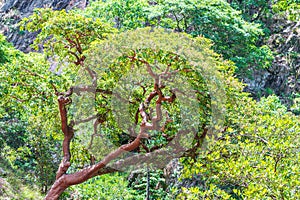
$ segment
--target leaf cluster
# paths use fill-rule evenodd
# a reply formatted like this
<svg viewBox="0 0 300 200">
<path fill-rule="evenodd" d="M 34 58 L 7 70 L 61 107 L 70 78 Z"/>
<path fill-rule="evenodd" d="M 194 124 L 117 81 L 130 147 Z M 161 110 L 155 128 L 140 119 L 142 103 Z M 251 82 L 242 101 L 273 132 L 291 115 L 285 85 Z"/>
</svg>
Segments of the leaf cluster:
<svg viewBox="0 0 300 200">
<path fill-rule="evenodd" d="M 299 150 L 297 146 L 299 142 L 299 119 L 292 114 L 287 112 L 285 107 L 281 104 L 278 98 L 274 96 L 270 96 L 261 100 L 258 104 L 249 98 L 244 98 L 236 104 L 228 114 L 228 126 L 225 131 L 221 133 L 209 142 L 208 149 L 200 153 L 197 161 L 186 165 L 183 177 L 188 177 L 193 175 L 197 175 L 201 176 L 204 183 L 198 188 L 194 189 L 184 190 L 182 195 L 186 195 L 190 192 L 194 195 L 200 197 L 205 197 L 211 199 L 217 198 L 228 199 L 240 199 L 249 198 L 253 199 L 276 198 L 280 198 L 295 199 L 299 198 L 299 173 L 297 176 L 297 170 L 299 167 Z"/>
</svg>

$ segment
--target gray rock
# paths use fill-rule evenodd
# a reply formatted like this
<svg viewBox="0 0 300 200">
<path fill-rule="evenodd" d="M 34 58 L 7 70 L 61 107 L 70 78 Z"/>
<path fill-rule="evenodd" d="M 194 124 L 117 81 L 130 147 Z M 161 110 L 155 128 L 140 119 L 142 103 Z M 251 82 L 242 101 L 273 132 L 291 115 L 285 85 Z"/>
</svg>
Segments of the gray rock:
<svg viewBox="0 0 300 200">
<path fill-rule="evenodd" d="M 7 175 L 7 172 L 1 168 L 0 169 L 0 176 L 3 177 Z"/>
<path fill-rule="evenodd" d="M 75 7 L 81 8 L 85 8 L 88 2 L 87 0 L 29 0 L 23 1 L 25 0 L 6 0 L 0 9 L 0 32 L 6 36 L 8 41 L 12 43 L 18 49 L 24 52 L 28 52 L 33 50 L 29 46 L 31 45 L 37 34 L 38 33 L 21 32 L 17 26 L 17 24 L 22 18 L 27 17 L 32 14 L 33 10 L 36 8 L 50 7 L 54 9 L 54 10 L 71 9 Z"/>
</svg>

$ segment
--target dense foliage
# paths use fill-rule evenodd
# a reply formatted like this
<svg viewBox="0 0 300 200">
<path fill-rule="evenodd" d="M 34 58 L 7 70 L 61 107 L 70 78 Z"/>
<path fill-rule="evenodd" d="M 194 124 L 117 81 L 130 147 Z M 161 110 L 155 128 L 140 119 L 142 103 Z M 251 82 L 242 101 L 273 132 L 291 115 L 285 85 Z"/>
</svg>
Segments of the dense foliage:
<svg viewBox="0 0 300 200">
<path fill-rule="evenodd" d="M 61 199 L 145 199 L 149 194 L 151 199 L 300 199 L 299 167 L 299 137 L 300 129 L 299 112 L 299 98 L 294 99 L 295 104 L 290 108 L 293 113 L 275 95 L 255 100 L 247 93 L 243 92 L 244 86 L 236 77 L 242 79 L 257 69 L 263 70 L 272 68 L 273 55 L 280 55 L 281 51 L 273 53 L 265 41 L 273 34 L 272 27 L 267 20 L 284 19 L 296 23 L 299 19 L 299 0 L 271 1 L 250 0 L 244 1 L 204 0 L 131 1 L 108 1 L 93 1 L 85 10 L 55 11 L 47 8 L 35 10 L 33 14 L 20 23 L 21 29 L 32 32 L 39 31 L 33 47 L 43 53 L 33 52 L 25 54 L 17 50 L 0 34 L 0 143 L 0 196 L 11 198 L 15 189 L 22 191 L 15 198 L 33 199 L 38 194 L 22 184 L 38 187 L 45 194 L 58 176 L 57 171 L 64 164 L 66 151 L 62 151 L 64 158 L 60 166 L 62 143 L 65 138 L 61 105 L 56 102 L 71 88 L 73 93 L 65 107 L 68 119 L 66 123 L 75 133 L 70 140 L 71 164 L 64 173 L 72 174 L 95 166 L 113 150 L 125 144 L 131 144 L 136 138 L 135 132 L 142 132 L 143 123 L 159 113 L 158 104 L 164 108 L 162 119 L 164 123 L 160 129 L 153 129 L 143 136 L 138 147 L 110 165 L 114 167 L 132 157 L 136 159 L 130 169 L 131 174 L 123 173 L 106 174 L 94 177 L 78 185 L 69 188 L 61 195 Z M 178 135 L 182 151 L 180 155 L 178 173 L 174 173 L 172 181 L 161 169 L 153 168 L 151 153 L 172 149 Z M 298 52 L 294 49 L 286 53 L 293 56 L 296 69 Z M 164 168 L 169 158 L 159 158 L 160 168 Z M 189 130 L 188 135 L 179 135 L 183 130 Z M 183 184 L 189 181 L 193 183 L 196 179 L 196 184 Z M 156 101 L 150 101 L 157 95 Z M 16 177 L 9 180 L 8 176 Z M 16 180 L 23 176 L 22 181 Z"/>
<path fill-rule="evenodd" d="M 193 0 L 183 1 L 157 1 L 153 2 L 149 5 L 146 1 L 141 0 L 137 1 L 100 1 L 92 2 L 90 7 L 86 9 L 86 16 L 101 18 L 111 23 L 122 30 L 133 29 L 139 27 L 143 27 L 148 26 L 169 28 L 181 32 L 185 32 L 195 36 L 203 36 L 211 39 L 214 43 L 213 49 L 224 56 L 224 58 L 234 61 L 238 67 L 239 73 L 250 75 L 247 71 L 253 68 L 266 68 L 270 66 L 273 58 L 270 49 L 266 46 L 262 45 L 258 45 L 258 41 L 264 34 L 258 24 L 248 22 L 243 19 L 240 12 L 234 9 L 226 2 L 222 0 L 213 0 L 197 1 Z"/>
<path fill-rule="evenodd" d="M 191 196 L 226 199 L 233 198 L 239 198 L 243 199 L 251 197 L 253 199 L 270 198 L 299 199 L 299 176 L 297 173 L 299 154 L 299 149 L 297 144 L 299 143 L 299 119 L 291 114 L 286 112 L 286 108 L 279 102 L 278 98 L 272 97 L 262 99 L 258 104 L 250 99 L 244 98 L 230 109 L 228 119 L 231 125 L 221 134 L 217 138 L 213 138 L 217 141 L 210 146 L 205 152 L 200 152 L 199 158 L 196 162 L 192 161 L 186 166 L 183 176 L 190 176 L 194 174 L 200 175 L 203 181 L 200 187 L 191 189 L 195 193 Z"/>
<path fill-rule="evenodd" d="M 266 1 L 256 0 L 248 0 L 242 1 L 232 0 L 228 2 L 236 9 L 242 11 L 243 18 L 252 22 L 259 23 L 265 34 L 259 40 L 259 44 L 266 44 L 271 48 L 274 58 L 271 66 L 265 71 L 258 71 L 256 81 L 258 85 L 253 93 L 258 96 L 266 94 L 267 95 L 274 94 L 278 95 L 283 102 L 289 106 L 293 103 L 293 99 L 298 96 L 299 90 L 299 84 L 297 80 L 299 76 L 299 51 L 299 10 L 300 2 L 297 0 L 270 0 Z M 264 78 L 259 78 L 259 76 L 264 77 L 264 75 L 268 75 Z M 260 84 L 265 81 L 265 84 L 260 86 Z M 261 81 L 257 79 L 263 79 Z"/>
</svg>

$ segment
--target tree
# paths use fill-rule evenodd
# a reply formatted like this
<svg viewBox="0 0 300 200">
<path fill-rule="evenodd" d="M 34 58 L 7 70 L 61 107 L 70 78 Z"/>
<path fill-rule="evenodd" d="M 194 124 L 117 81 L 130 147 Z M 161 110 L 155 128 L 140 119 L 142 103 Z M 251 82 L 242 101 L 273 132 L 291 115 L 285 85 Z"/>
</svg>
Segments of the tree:
<svg viewBox="0 0 300 200">
<path fill-rule="evenodd" d="M 195 176 L 199 176 L 203 183 L 197 188 L 190 188 L 183 191 L 182 197 L 191 198 L 203 197 L 211 199 L 219 198 L 224 199 L 242 199 L 247 198 L 256 199 L 269 198 L 298 199 L 299 195 L 298 191 L 299 177 L 297 174 L 299 154 L 297 147 L 299 140 L 299 119 L 294 115 L 286 111 L 286 107 L 281 104 L 278 97 L 272 96 L 263 99 L 258 103 L 248 98 L 241 99 L 230 109 L 228 109 L 228 121 L 231 125 L 222 133 L 217 138 L 217 142 L 213 143 L 206 152 L 201 152 L 198 160 L 190 165 L 186 165 L 184 177 Z"/>
<path fill-rule="evenodd" d="M 272 8 L 274 12 L 279 14 L 291 21 L 299 21 L 299 17 L 300 1 L 298 0 L 290 0 L 286 1 L 280 0 L 279 1 L 275 1 L 273 6 Z"/>
<path fill-rule="evenodd" d="M 153 1 L 149 3 L 146 1 L 141 0 L 139 1 L 112 1 L 98 1 L 92 2 L 85 12 L 86 16 L 103 18 L 122 30 L 134 29 L 138 27 L 143 27 L 147 26 L 168 28 L 180 32 L 185 32 L 194 36 L 203 36 L 212 40 L 214 43 L 213 49 L 218 53 L 224 56 L 224 58 L 234 61 L 237 66 L 236 73 L 241 76 L 247 75 L 251 75 L 253 69 L 263 69 L 267 68 L 271 65 L 273 58 L 271 50 L 265 45 L 261 45 L 260 39 L 265 35 L 259 24 L 244 20 L 241 13 L 230 6 L 230 4 L 223 0 L 207 0 L 197 1 L 193 0 L 179 1 L 170 0 L 164 1 Z"/>
<path fill-rule="evenodd" d="M 5 38 L 1 33 L 0 36 L 0 63 L 2 64 L 7 61 L 6 54 L 6 49 L 8 45 L 8 42 L 6 42 Z"/>
<path fill-rule="evenodd" d="M 242 12 L 242 14 L 245 20 L 253 22 L 257 21 L 258 22 L 266 22 L 267 20 L 271 20 L 272 11 L 271 10 L 271 6 L 273 2 L 272 0 L 247 0 L 243 1 L 235 0 L 227 0 L 228 4 L 229 2 L 231 6 L 237 10 L 243 11 Z"/>
<path fill-rule="evenodd" d="M 161 166 L 171 158 L 185 156 L 194 156 L 195 149 L 200 148 L 202 141 L 210 126 L 210 118 L 216 118 L 216 113 L 222 106 L 223 99 L 216 94 L 231 94 L 223 91 L 233 91 L 241 89 L 240 84 L 232 77 L 233 67 L 232 63 L 224 61 L 210 49 L 211 45 L 209 41 L 201 37 L 193 39 L 189 36 L 184 34 L 176 34 L 159 30 L 143 29 L 123 34 L 112 35 L 107 42 L 106 35 L 114 30 L 97 20 L 95 21 L 73 12 L 44 10 L 37 10 L 30 18 L 23 20 L 23 26 L 30 31 L 41 30 L 35 43 L 36 47 L 41 42 L 46 55 L 68 63 L 64 68 L 71 74 L 62 84 L 51 81 L 48 85 L 54 92 L 58 99 L 61 127 L 64 136 L 62 148 L 63 152 L 63 158 L 56 174 L 56 179 L 45 199 L 55 199 L 67 188 L 72 185 L 81 183 L 95 176 L 113 172 L 133 165 L 137 167 L 144 164 L 150 164 L 154 161 Z M 93 132 L 88 139 L 89 163 L 84 163 L 78 171 L 72 165 L 71 148 L 81 145 L 74 138 L 76 128 L 85 131 L 85 127 L 81 128 L 81 123 L 93 121 Z M 104 145 L 101 134 L 105 134 L 118 140 L 112 140 L 114 145 L 118 145 L 116 149 L 111 152 L 111 146 L 101 146 L 108 151 L 100 152 L 93 151 L 93 144 L 97 140 Z M 76 118 L 76 109 L 72 111 L 73 99 L 80 98 L 81 93 L 93 97 L 94 104 L 84 103 L 80 111 L 80 119 Z M 123 85 L 122 75 L 136 71 L 136 79 L 131 86 Z M 135 155 L 114 161 L 125 152 L 134 151 Z M 124 114 L 120 106 L 123 102 L 128 103 L 129 112 Z M 226 81 L 223 86 L 220 74 L 226 77 Z M 221 114 L 213 123 L 221 123 Z M 70 87 L 66 92 L 59 92 L 65 87 Z M 73 77 L 78 73 L 82 74 L 79 79 Z M 114 104 L 116 111 L 111 108 L 113 102 L 119 102 Z M 123 124 L 120 117 L 126 115 Z M 203 68 L 199 68 L 200 64 L 206 63 Z M 189 109 L 191 105 L 195 105 L 195 109 Z M 65 83 L 71 81 L 74 85 Z M 78 135 L 77 140 L 83 140 Z M 117 113 L 113 118 L 113 111 Z M 183 94 L 188 95 L 185 99 Z M 181 87 L 187 85 L 186 89 Z"/>
<path fill-rule="evenodd" d="M 57 154 L 56 146 L 59 138 L 55 135 L 55 131 L 57 123 L 46 124 L 49 122 L 44 120 L 46 118 L 53 119 L 57 119 L 55 110 L 57 109 L 53 104 L 54 99 L 51 93 L 51 81 L 45 81 L 51 79 L 57 83 L 54 76 L 48 71 L 48 67 L 45 63 L 43 57 L 35 53 L 31 53 L 27 55 L 12 48 L 10 57 L 8 62 L 0 66 L 1 74 L 0 76 L 3 81 L 0 85 L 1 91 L 1 114 L 0 121 L 7 124 L 1 124 L 1 137 L 4 147 L 12 147 L 2 149 L 3 153 L 14 155 L 9 160 L 16 169 L 33 172 L 26 176 L 27 181 L 39 180 L 40 186 L 46 190 L 48 185 L 53 179 L 53 166 L 55 166 L 55 159 L 51 158 Z"/>
</svg>

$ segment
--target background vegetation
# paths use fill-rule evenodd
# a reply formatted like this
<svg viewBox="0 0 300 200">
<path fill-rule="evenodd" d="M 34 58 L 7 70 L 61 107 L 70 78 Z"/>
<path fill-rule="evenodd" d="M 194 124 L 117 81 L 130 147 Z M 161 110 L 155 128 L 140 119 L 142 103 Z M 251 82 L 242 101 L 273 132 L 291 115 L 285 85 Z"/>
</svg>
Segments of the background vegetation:
<svg viewBox="0 0 300 200">
<path fill-rule="evenodd" d="M 200 43 L 204 54 L 213 60 L 210 67 L 219 73 L 224 81 L 223 89 L 227 100 L 224 104 L 224 124 L 220 127 L 208 127 L 216 132 L 215 137 L 207 138 L 206 149 L 196 149 L 191 156 L 174 161 L 162 170 L 136 170 L 99 176 L 79 185 L 73 186 L 64 192 L 60 199 L 145 199 L 147 184 L 150 188 L 150 199 L 300 199 L 299 146 L 300 123 L 299 118 L 300 109 L 299 78 L 300 72 L 299 57 L 299 18 L 300 2 L 296 0 L 247 0 L 243 1 L 233 0 L 167 0 L 161 1 L 127 0 L 108 0 L 106 1 L 92 1 L 85 9 L 61 10 L 43 9 L 35 10 L 32 16 L 23 19 L 16 31 L 25 32 L 39 31 L 32 47 L 35 51 L 24 53 L 18 50 L 0 34 L 0 185 L 0 198 L 15 199 L 35 199 L 42 198 L 55 180 L 55 174 L 61 159 L 61 142 L 63 138 L 61 131 L 59 113 L 55 91 L 65 91 L 74 83 L 82 62 L 98 51 L 97 47 L 111 35 L 146 27 L 169 29 L 175 32 L 183 32 Z M 120 59 L 110 66 L 98 84 L 102 88 L 113 88 L 121 75 L 126 73 L 132 63 L 125 59 Z M 90 164 L 91 152 L 87 151 L 80 137 L 76 136 L 72 142 L 72 171 Z M 211 121 L 210 99 L 207 93 L 200 102 L 203 113 L 199 114 L 201 122 L 208 126 Z M 114 126 L 107 126 L 105 132 L 115 144 L 127 143 L 128 139 Z M 113 121 L 107 109 L 110 101 L 98 96 L 96 104 L 98 114 L 108 113 L 109 120 Z M 164 59 L 165 54 L 154 53 L 160 49 L 153 49 L 140 54 L 146 59 Z M 201 92 L 207 92 L 207 85 L 203 83 L 202 77 L 192 74 L 198 80 L 190 82 Z M 263 80 L 267 74 L 276 75 L 280 78 Z M 175 67 L 190 64 L 183 61 Z"/>
</svg>

